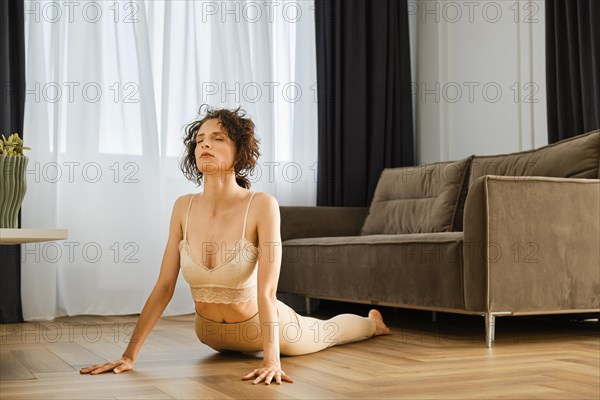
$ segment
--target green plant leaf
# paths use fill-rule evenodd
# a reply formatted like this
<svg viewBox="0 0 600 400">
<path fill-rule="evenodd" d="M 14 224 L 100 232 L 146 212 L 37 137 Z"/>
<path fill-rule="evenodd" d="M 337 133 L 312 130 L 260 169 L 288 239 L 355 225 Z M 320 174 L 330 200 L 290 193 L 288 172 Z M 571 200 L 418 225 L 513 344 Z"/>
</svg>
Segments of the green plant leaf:
<svg viewBox="0 0 600 400">
<path fill-rule="evenodd" d="M 12 133 L 7 140 L 3 133 L 1 134 L 2 140 L 0 140 L 0 154 L 13 155 L 24 155 L 23 150 L 31 150 L 31 148 L 23 145 L 24 143 L 22 139 L 20 138 L 18 133 Z"/>
</svg>

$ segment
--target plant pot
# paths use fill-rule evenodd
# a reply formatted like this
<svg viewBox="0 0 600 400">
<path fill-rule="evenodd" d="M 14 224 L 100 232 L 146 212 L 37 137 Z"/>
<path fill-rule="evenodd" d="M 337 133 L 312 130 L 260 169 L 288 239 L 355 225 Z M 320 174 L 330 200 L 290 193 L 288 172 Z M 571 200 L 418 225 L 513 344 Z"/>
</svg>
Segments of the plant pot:
<svg viewBox="0 0 600 400">
<path fill-rule="evenodd" d="M 18 213 L 21 207 L 25 194 L 27 186 L 25 176 L 26 167 L 28 162 L 28 157 L 21 155 L 12 155 L 0 154 L 0 228 L 18 228 Z"/>
</svg>

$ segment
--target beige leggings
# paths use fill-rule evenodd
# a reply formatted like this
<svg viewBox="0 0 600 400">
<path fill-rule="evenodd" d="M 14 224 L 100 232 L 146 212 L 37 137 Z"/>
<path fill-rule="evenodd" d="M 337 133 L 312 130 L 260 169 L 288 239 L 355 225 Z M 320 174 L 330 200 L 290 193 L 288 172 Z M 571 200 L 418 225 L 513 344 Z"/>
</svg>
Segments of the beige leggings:
<svg viewBox="0 0 600 400">
<path fill-rule="evenodd" d="M 329 347 L 366 339 L 374 335 L 375 329 L 375 322 L 367 317 L 363 317 L 353 314 L 341 314 L 325 320 L 298 315 L 294 310 L 281 301 L 277 299 L 278 324 L 271 329 L 279 329 L 280 354 L 289 356 L 307 354 L 319 351 Z M 195 318 L 195 332 L 201 342 L 220 352 L 258 352 L 263 350 L 263 344 L 258 313 L 248 320 L 235 323 L 224 323 L 208 320 L 196 313 Z"/>
</svg>

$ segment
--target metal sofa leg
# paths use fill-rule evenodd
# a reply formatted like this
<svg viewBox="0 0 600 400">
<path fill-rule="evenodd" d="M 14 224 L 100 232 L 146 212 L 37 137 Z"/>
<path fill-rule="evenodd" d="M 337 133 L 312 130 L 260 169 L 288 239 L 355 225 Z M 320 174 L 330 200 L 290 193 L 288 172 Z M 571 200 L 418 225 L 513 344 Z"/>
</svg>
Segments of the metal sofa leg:
<svg viewBox="0 0 600 400">
<path fill-rule="evenodd" d="M 485 316 L 486 338 L 486 347 L 491 348 L 495 339 L 495 315 L 494 315 L 490 313 L 486 313 Z"/>
<path fill-rule="evenodd" d="M 432 311 L 432 322 L 435 322 L 433 323 L 437 322 L 437 313 L 436 311 Z"/>
<path fill-rule="evenodd" d="M 311 315 L 311 298 L 307 296 L 305 298 L 305 303 L 306 313 L 307 315 Z"/>
</svg>

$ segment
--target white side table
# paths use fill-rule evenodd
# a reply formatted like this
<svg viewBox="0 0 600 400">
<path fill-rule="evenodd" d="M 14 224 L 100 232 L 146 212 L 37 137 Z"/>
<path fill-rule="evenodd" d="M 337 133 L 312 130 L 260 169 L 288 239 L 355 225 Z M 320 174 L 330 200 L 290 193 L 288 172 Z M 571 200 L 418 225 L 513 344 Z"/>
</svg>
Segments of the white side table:
<svg viewBox="0 0 600 400">
<path fill-rule="evenodd" d="M 26 243 L 51 241 L 58 240 L 64 240 L 68 238 L 68 229 L 50 229 L 20 228 L 14 229 L 0 228 L 0 245 L 14 245 Z M 22 322 L 21 299 L 21 293 L 20 286 L 18 283 L 3 280 L 0 285 L 2 294 L 2 307 L 0 310 L 0 323 L 15 323 Z M 14 266 L 8 266 L 2 265 L 3 269 L 3 274 L 8 273 L 9 275 L 17 273 Z M 5 254 L 3 254 L 2 258 L 4 263 Z M 4 285 L 14 285 L 9 287 Z M 18 286 L 14 288 L 15 283 Z"/>
<path fill-rule="evenodd" d="M 68 238 L 68 229 L 49 229 L 27 228 L 10 229 L 2 228 L 0 231 L 0 245 L 12 245 L 26 243 L 59 240 L 64 240 Z"/>
</svg>

